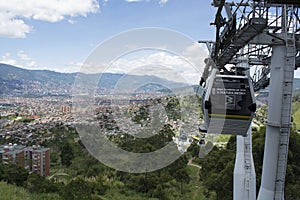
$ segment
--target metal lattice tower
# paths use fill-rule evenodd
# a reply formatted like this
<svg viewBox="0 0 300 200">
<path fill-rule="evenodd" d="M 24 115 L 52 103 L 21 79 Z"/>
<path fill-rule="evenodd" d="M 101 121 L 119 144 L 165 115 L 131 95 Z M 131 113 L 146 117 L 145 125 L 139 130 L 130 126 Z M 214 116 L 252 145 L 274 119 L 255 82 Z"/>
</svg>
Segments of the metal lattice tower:
<svg viewBox="0 0 300 200">
<path fill-rule="evenodd" d="M 227 2 L 224 0 L 214 0 L 213 4 L 217 9 L 215 20 L 212 24 L 216 26 L 216 35 L 215 42 L 211 46 L 211 57 L 215 64 L 220 70 L 227 71 L 231 64 L 238 65 L 240 61 L 239 57 L 247 57 L 248 63 L 254 70 L 252 80 L 255 92 L 269 85 L 268 117 L 267 122 L 265 150 L 261 185 L 258 198 L 260 200 L 273 199 L 280 200 L 284 200 L 284 186 L 287 161 L 290 130 L 292 93 L 294 70 L 300 66 L 300 1 L 288 0 L 243 0 L 239 2 Z M 208 74 L 206 70 L 202 77 L 202 81 L 206 80 Z M 244 152 L 246 149 L 248 144 L 244 143 Z M 244 158 L 245 162 L 249 158 Z"/>
</svg>

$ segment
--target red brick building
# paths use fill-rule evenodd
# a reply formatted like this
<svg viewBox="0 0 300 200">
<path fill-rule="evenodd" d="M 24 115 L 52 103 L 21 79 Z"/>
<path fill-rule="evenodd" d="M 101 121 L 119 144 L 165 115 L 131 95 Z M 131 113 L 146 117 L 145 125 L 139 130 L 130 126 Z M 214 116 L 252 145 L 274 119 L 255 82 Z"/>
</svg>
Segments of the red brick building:
<svg viewBox="0 0 300 200">
<path fill-rule="evenodd" d="M 4 164 L 11 163 L 19 165 L 23 167 L 29 171 L 31 173 L 35 172 L 42 176 L 49 176 L 50 174 L 50 149 L 39 146 L 33 145 L 32 147 L 28 147 L 15 144 L 14 145 L 10 143 L 11 144 L 5 145 L 1 145 L 0 148 L 0 161 Z"/>
</svg>

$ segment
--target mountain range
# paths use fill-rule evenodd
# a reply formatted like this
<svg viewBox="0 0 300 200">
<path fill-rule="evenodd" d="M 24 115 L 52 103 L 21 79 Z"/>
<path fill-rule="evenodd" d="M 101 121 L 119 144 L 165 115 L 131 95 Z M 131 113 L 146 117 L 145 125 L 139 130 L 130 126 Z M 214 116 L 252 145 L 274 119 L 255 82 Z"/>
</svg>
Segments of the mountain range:
<svg viewBox="0 0 300 200">
<path fill-rule="evenodd" d="M 72 89 L 77 76 L 83 74 L 79 73 L 62 73 L 46 70 L 29 70 L 5 64 L 0 64 L 0 95 L 5 96 L 31 96 L 35 97 L 44 96 L 68 96 L 72 94 Z M 138 86 L 144 86 L 137 89 L 137 92 L 144 92 L 164 90 L 168 90 L 176 88 L 186 87 L 188 84 L 171 81 L 154 76 L 142 75 L 143 76 L 112 73 L 104 73 L 102 74 L 84 74 L 87 79 L 96 80 L 101 77 L 98 83 L 98 92 L 103 93 L 108 93 L 116 87 L 119 81 L 125 81 L 127 88 Z"/>
<path fill-rule="evenodd" d="M 48 70 L 29 70 L 10 65 L 0 63 L 0 96 L 27 96 L 31 97 L 50 96 L 69 96 L 73 93 L 72 89 L 78 75 L 83 75 L 80 73 L 61 73 Z M 94 74 L 84 75 L 88 79 L 93 80 L 97 80 L 101 77 L 98 85 L 97 92 L 104 94 L 107 94 L 114 90 L 122 80 L 126 82 L 126 88 L 134 88 L 138 85 L 143 86 L 134 91 L 137 92 L 162 92 L 167 93 L 188 90 L 189 86 L 185 83 L 176 82 L 164 79 L 155 76 L 141 75 L 143 76 L 112 73 L 104 73 L 102 74 Z M 300 79 L 295 77 L 293 88 L 295 94 L 300 94 Z M 194 91 L 203 91 L 196 86 L 193 86 Z"/>
</svg>

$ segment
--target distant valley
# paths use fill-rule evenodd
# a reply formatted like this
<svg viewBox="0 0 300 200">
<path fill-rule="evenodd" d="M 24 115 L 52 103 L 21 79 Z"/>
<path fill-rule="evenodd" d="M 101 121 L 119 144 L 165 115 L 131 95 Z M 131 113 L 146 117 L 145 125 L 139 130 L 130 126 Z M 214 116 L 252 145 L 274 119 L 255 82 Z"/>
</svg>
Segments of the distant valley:
<svg viewBox="0 0 300 200">
<path fill-rule="evenodd" d="M 53 96 L 69 96 L 73 94 L 72 90 L 78 73 L 62 73 L 46 70 L 29 70 L 5 64 L 0 64 L 0 96 L 17 96 L 30 97 Z M 138 85 L 143 87 L 138 88 L 135 92 L 139 93 L 148 92 L 157 92 L 166 93 L 175 92 L 175 93 L 189 90 L 190 86 L 184 83 L 180 83 L 171 81 L 154 76 L 146 76 L 128 75 L 112 73 L 105 73 L 99 74 L 86 75 L 87 79 L 96 80 L 101 77 L 100 81 L 98 83 L 97 92 L 101 94 L 107 94 L 113 91 L 118 82 L 119 81 L 126 77 L 127 83 L 126 88 L 134 88 Z M 294 94 L 300 94 L 300 78 L 294 78 Z M 201 93 L 202 89 L 195 85 L 191 88 Z"/>
<path fill-rule="evenodd" d="M 0 96 L 26 96 L 30 97 L 49 96 L 68 96 L 72 95 L 72 89 L 78 73 L 62 73 L 46 70 L 29 70 L 20 68 L 10 65 L 0 64 Z M 145 87 L 138 88 L 137 92 L 170 91 L 170 89 L 186 87 L 188 84 L 175 82 L 164 79 L 154 76 L 148 76 L 126 75 L 126 79 L 131 80 L 127 82 L 126 81 L 127 87 L 134 87 L 137 85 Z M 98 74 L 87 75 L 87 77 L 96 80 L 99 76 L 101 78 L 98 84 L 98 92 L 103 93 L 108 93 L 113 90 L 115 86 L 125 75 L 124 74 L 106 73 Z M 150 84 L 143 84 L 148 83 Z"/>
</svg>

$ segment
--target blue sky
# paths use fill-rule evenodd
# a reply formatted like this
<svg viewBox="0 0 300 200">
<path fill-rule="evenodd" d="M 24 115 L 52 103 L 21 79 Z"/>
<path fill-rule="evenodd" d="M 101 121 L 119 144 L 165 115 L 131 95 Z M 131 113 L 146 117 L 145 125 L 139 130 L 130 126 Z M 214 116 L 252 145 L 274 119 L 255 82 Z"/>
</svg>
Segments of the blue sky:
<svg viewBox="0 0 300 200">
<path fill-rule="evenodd" d="M 64 72 L 78 71 L 80 66 L 97 45 L 107 39 L 124 31 L 137 28 L 148 27 L 159 27 L 166 28 L 178 31 L 186 35 L 194 40 L 210 40 L 214 39 L 214 28 L 208 24 L 214 20 L 215 8 L 211 7 L 211 0 L 98 0 L 66 0 L 61 3 L 57 0 L 10 0 L 9 3 L 0 3 L 0 20 L 5 22 L 0 27 L 1 30 L 13 30 L 11 31 L 0 31 L 0 61 L 6 63 L 30 69 L 47 69 Z"/>
</svg>

